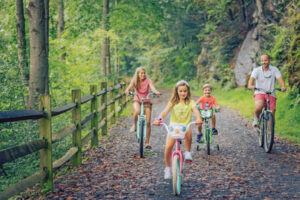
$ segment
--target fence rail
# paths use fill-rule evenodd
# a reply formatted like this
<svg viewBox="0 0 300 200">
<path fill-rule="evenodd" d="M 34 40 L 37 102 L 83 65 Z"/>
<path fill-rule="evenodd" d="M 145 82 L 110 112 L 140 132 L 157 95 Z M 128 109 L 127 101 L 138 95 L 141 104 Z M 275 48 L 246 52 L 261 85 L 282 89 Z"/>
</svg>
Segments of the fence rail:
<svg viewBox="0 0 300 200">
<path fill-rule="evenodd" d="M 91 142 L 91 147 L 98 147 L 98 133 L 101 132 L 101 135 L 106 135 L 108 122 L 115 123 L 116 114 L 120 113 L 129 100 L 124 93 L 127 84 L 119 79 L 119 83 L 114 86 L 107 88 L 107 82 L 101 82 L 101 91 L 97 91 L 97 85 L 90 85 L 90 94 L 82 97 L 80 89 L 72 90 L 72 102 L 57 108 L 51 110 L 50 99 L 50 95 L 44 95 L 40 96 L 39 110 L 28 110 L 6 111 L 0 112 L 0 123 L 24 120 L 40 120 L 40 128 L 39 130 L 41 139 L 22 144 L 9 148 L 0 151 L 0 165 L 1 165 L 40 150 L 40 171 L 29 177 L 15 184 L 10 186 L 4 191 L 0 193 L 0 199 L 7 199 L 19 193 L 41 181 L 41 187 L 47 187 L 53 190 L 53 170 L 55 170 L 71 159 L 72 165 L 76 167 L 81 165 L 81 159 L 82 145 Z M 65 155 L 53 162 L 52 161 L 52 144 L 60 141 L 72 133 L 72 146 Z M 72 122 L 65 127 L 52 134 L 51 126 L 51 118 L 65 113 L 72 110 Z M 82 119 L 81 105 L 91 102 L 90 109 L 90 113 Z M 82 129 L 86 128 L 88 122 L 91 122 L 90 130 L 82 139 Z M 115 96 L 116 90 L 118 94 Z M 110 111 L 108 114 L 108 106 Z M 100 96 L 100 105 L 99 99 Z"/>
</svg>

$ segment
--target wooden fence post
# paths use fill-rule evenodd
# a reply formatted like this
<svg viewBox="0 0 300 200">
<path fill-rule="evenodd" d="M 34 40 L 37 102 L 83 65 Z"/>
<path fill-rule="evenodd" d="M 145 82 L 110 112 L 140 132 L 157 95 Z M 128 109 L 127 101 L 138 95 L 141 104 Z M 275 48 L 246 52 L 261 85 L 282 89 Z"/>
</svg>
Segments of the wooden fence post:
<svg viewBox="0 0 300 200">
<path fill-rule="evenodd" d="M 123 89 L 123 85 L 120 83 L 122 83 L 122 79 L 120 78 L 119 77 L 118 81 L 120 85 L 120 87 L 118 91 L 118 94 L 122 96 L 119 98 L 119 103 L 118 103 L 120 108 L 121 108 L 118 114 L 118 117 L 120 117 L 122 111 L 123 105 L 122 107 L 123 101 L 123 94 L 124 96 L 123 92 L 124 94 Z"/>
<path fill-rule="evenodd" d="M 110 120 L 111 124 L 114 124 L 116 121 L 116 117 L 114 116 L 116 116 L 115 112 L 115 108 L 116 102 L 114 99 L 115 95 L 114 94 L 114 81 L 110 81 L 110 85 L 113 89 L 110 93 L 110 99 L 114 101 L 110 106 L 110 112 L 114 114 L 112 114 L 111 122 Z"/>
<path fill-rule="evenodd" d="M 72 102 L 76 103 L 76 105 L 72 110 L 72 124 L 73 122 L 76 126 L 76 132 L 75 130 L 72 136 L 72 145 L 73 147 L 77 147 L 78 149 L 77 153 L 72 157 L 72 160 L 73 166 L 77 167 L 81 165 L 81 155 L 82 151 L 81 134 L 81 90 L 79 89 L 75 89 L 77 90 L 72 90 Z"/>
<path fill-rule="evenodd" d="M 128 99 L 127 95 L 124 95 L 124 108 L 126 108 Z M 124 85 L 125 89 L 125 91 L 128 86 L 128 83 L 125 79 L 125 87 Z"/>
<path fill-rule="evenodd" d="M 47 174 L 45 179 L 41 181 L 41 188 L 46 188 L 45 183 L 52 192 L 53 186 L 53 177 L 52 156 L 52 140 L 51 119 L 51 103 L 50 96 L 48 95 L 41 95 L 39 98 L 39 110 L 40 110 L 44 111 L 46 115 L 42 118 L 39 120 L 40 124 L 39 133 L 40 131 L 40 139 L 43 139 L 47 141 L 47 147 L 43 149 L 40 150 L 40 169 L 46 171 L 46 175 Z"/>
<path fill-rule="evenodd" d="M 90 88 L 90 94 L 94 96 L 94 97 L 91 101 L 91 113 L 94 113 L 94 116 L 91 121 L 91 130 L 93 131 L 93 135 L 91 139 L 91 146 L 93 147 L 97 147 L 98 145 L 98 126 L 98 103 L 97 90 L 97 86 L 95 85 L 91 85 Z"/>
<path fill-rule="evenodd" d="M 107 105 L 106 107 L 107 103 L 107 92 L 106 94 L 107 88 L 107 82 L 101 82 L 101 90 L 104 90 L 105 92 L 106 93 L 101 96 L 101 106 L 105 106 L 104 107 L 101 114 L 101 118 L 105 120 L 105 124 L 102 127 L 101 131 L 101 135 L 106 135 L 107 133 Z"/>
</svg>

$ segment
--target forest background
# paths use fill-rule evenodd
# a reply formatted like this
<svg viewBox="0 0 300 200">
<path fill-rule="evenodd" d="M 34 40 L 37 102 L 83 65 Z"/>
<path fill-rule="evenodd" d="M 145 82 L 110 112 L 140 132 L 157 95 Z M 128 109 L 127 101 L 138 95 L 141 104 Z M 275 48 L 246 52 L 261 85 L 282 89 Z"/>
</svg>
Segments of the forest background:
<svg viewBox="0 0 300 200">
<path fill-rule="evenodd" d="M 0 107 L 0 111 L 13 110 L 21 110 L 35 107 L 34 103 L 30 104 L 30 97 L 35 88 L 29 82 L 36 76 L 45 83 L 45 92 L 51 95 L 53 108 L 70 102 L 72 89 L 81 88 L 84 95 L 88 94 L 90 84 L 99 84 L 103 80 L 131 77 L 138 66 L 146 67 L 148 76 L 159 86 L 170 88 L 180 79 L 189 80 L 194 95 L 202 95 L 201 86 L 209 81 L 214 87 L 213 94 L 221 104 L 236 110 L 250 120 L 253 109 L 252 91 L 244 89 L 250 74 L 246 72 L 246 81 L 239 85 L 237 79 L 240 75 L 235 69 L 242 46 L 250 31 L 254 30 L 256 34 L 254 38 L 258 43 L 253 62 L 258 67 L 261 53 L 269 53 L 272 58 L 272 64 L 280 69 L 287 85 L 288 92 L 278 94 L 276 134 L 293 142 L 300 143 L 300 107 L 299 82 L 300 70 L 299 61 L 300 21 L 299 2 L 291 0 L 116 0 L 63 0 L 43 1 L 50 3 L 45 16 L 48 34 L 46 57 L 46 77 L 34 68 L 32 28 L 34 22 L 30 19 L 33 15 L 32 4 L 35 0 L 1 0 L 0 5 Z M 0 150 L 38 138 L 38 126 L 30 122 L 0 123 Z M 38 152 L 2 166 L 8 175 L 0 175 L 0 190 L 11 184 L 32 174 L 39 167 Z M 69 137 L 55 145 L 54 159 L 59 157 L 71 144 Z M 24 22 L 24 41 L 20 43 L 20 10 L 18 6 L 22 1 Z M 59 117 L 53 121 L 53 131 L 58 130 L 65 124 L 69 123 L 68 119 Z"/>
</svg>

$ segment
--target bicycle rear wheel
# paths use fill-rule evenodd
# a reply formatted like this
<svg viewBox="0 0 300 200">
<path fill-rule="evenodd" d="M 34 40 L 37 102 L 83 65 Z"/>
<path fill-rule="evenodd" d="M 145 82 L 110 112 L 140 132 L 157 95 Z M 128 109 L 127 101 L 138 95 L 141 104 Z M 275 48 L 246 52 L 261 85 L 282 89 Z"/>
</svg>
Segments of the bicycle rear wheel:
<svg viewBox="0 0 300 200">
<path fill-rule="evenodd" d="M 206 139 L 207 153 L 209 156 L 210 154 L 210 130 L 207 129 L 206 132 L 206 136 L 205 134 Z"/>
<path fill-rule="evenodd" d="M 180 164 L 180 160 L 178 155 L 175 155 L 173 159 L 172 168 L 172 182 L 173 194 L 176 195 L 180 195 L 181 189 L 181 179 Z"/>
<path fill-rule="evenodd" d="M 271 152 L 274 141 L 274 121 L 273 116 L 271 112 L 267 112 L 265 117 L 264 124 L 264 146 L 265 152 L 270 153 L 270 150 Z"/>
<path fill-rule="evenodd" d="M 264 117 L 264 113 L 262 113 L 259 119 L 258 130 L 257 128 L 258 140 L 259 146 L 262 147 L 264 146 L 264 123 L 263 125 Z"/>
<path fill-rule="evenodd" d="M 144 125 L 144 120 L 142 120 L 141 122 L 140 131 L 139 129 L 140 133 L 139 142 L 139 146 L 140 158 L 143 158 L 143 151 L 144 141 L 143 137 L 144 139 L 144 133 L 145 135 L 144 130 L 145 123 Z"/>
</svg>

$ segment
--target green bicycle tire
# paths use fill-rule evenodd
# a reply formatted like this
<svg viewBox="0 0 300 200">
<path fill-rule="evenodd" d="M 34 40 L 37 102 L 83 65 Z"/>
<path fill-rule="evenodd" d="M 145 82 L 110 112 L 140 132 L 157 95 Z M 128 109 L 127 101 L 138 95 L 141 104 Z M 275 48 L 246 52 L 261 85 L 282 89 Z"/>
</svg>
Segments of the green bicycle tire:
<svg viewBox="0 0 300 200">
<path fill-rule="evenodd" d="M 178 155 L 175 155 L 173 159 L 172 166 L 172 182 L 173 194 L 176 195 L 180 195 L 181 189 L 181 179 L 180 164 L 180 160 Z"/>
<path fill-rule="evenodd" d="M 268 112 L 265 121 L 265 126 L 264 143 L 264 149 L 266 153 L 270 153 L 271 152 L 274 141 L 274 121 L 273 116 L 271 112 Z"/>
</svg>

